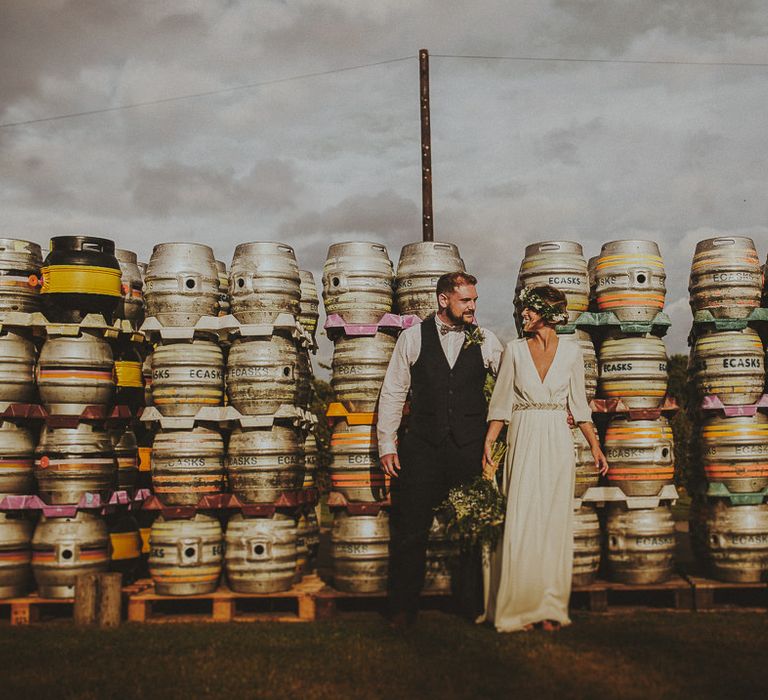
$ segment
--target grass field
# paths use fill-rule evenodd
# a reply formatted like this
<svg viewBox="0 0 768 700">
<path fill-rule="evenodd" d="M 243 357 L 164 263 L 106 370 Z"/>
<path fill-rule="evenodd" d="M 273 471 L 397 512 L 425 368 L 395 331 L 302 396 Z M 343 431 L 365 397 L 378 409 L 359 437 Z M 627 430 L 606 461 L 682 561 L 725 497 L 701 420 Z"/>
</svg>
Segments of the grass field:
<svg viewBox="0 0 768 700">
<path fill-rule="evenodd" d="M 763 613 L 737 612 L 724 614 L 649 612 L 615 615 L 575 614 L 573 626 L 553 636 L 540 632 L 499 635 L 489 628 L 470 625 L 457 618 L 437 611 L 423 614 L 416 627 L 404 633 L 390 630 L 376 613 L 351 613 L 331 621 L 312 624 L 130 625 L 104 632 L 57 623 L 20 628 L 0 625 L 0 684 L 4 698 L 168 698 L 291 698 L 518 698 L 602 698 L 766 698 L 765 664 L 768 657 L 768 616 Z"/>
</svg>

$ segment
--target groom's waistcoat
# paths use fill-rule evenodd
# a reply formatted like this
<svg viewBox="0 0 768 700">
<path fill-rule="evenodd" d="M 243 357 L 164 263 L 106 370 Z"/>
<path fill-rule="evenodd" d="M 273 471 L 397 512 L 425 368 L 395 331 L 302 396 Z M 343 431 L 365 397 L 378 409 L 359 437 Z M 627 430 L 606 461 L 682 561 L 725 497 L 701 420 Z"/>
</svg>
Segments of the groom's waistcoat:
<svg viewBox="0 0 768 700">
<path fill-rule="evenodd" d="M 480 345 L 474 344 L 462 349 L 453 367 L 449 365 L 441 345 L 435 320 L 431 315 L 421 323 L 421 349 L 419 357 L 411 368 L 411 409 L 408 423 L 409 431 L 434 445 L 439 445 L 450 433 L 459 446 L 483 439 L 486 428 L 487 405 L 483 392 L 486 373 Z"/>
</svg>

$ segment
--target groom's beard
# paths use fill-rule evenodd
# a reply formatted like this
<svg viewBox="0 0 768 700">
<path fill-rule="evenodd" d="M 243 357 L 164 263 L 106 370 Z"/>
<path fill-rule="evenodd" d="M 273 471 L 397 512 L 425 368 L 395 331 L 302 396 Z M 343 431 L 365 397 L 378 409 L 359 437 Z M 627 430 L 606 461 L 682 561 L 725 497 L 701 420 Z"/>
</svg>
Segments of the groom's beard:
<svg viewBox="0 0 768 700">
<path fill-rule="evenodd" d="M 465 315 L 457 315 L 453 313 L 450 307 L 446 307 L 445 314 L 448 319 L 453 326 L 463 325 L 473 323 L 474 315 L 467 311 L 467 316 L 465 319 Z"/>
</svg>

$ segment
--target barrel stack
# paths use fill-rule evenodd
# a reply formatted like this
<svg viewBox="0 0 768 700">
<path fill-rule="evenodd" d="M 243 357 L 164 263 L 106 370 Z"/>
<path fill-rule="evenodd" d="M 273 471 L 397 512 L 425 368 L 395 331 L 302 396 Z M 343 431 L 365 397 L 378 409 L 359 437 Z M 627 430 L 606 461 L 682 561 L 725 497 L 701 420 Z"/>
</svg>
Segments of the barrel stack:
<svg viewBox="0 0 768 700">
<path fill-rule="evenodd" d="M 691 414 L 698 427 L 697 471 L 692 477 L 691 489 L 694 495 L 690 527 L 693 547 L 712 576 L 721 581 L 747 583 L 765 580 L 768 564 L 768 419 L 765 413 L 765 322 L 768 318 L 768 310 L 759 306 L 765 297 L 760 261 L 753 241 L 749 238 L 726 236 L 699 241 L 692 261 L 689 289 L 694 322 L 690 338 L 692 347 L 688 369 L 696 400 Z"/>
</svg>

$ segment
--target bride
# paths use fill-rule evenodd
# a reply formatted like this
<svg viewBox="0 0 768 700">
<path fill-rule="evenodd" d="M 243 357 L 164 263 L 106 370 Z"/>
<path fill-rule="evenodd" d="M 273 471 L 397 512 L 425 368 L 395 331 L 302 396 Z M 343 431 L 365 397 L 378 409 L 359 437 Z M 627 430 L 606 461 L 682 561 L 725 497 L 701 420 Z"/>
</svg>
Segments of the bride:
<svg viewBox="0 0 768 700">
<path fill-rule="evenodd" d="M 489 589 L 485 617 L 501 632 L 529 630 L 538 622 L 549 632 L 569 623 L 568 606 L 571 588 L 573 545 L 573 497 L 575 474 L 575 455 L 567 417 L 568 410 L 588 441 L 598 470 L 604 475 L 609 468 L 595 432 L 585 392 L 584 368 L 581 350 L 577 343 L 556 334 L 556 325 L 567 321 L 566 296 L 552 286 L 540 286 L 524 289 L 520 296 L 525 337 L 511 342 L 506 347 L 490 404 L 483 462 L 484 475 L 491 478 L 496 468 L 492 459 L 492 446 L 503 426 L 507 424 L 507 449 L 502 488 L 508 500 L 503 537 L 491 558 Z"/>
</svg>

